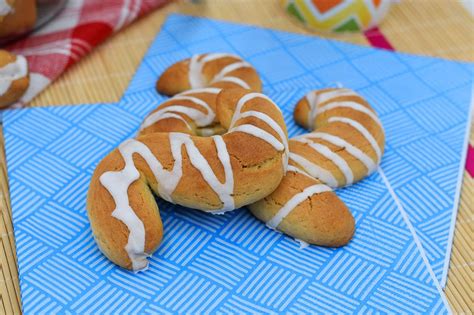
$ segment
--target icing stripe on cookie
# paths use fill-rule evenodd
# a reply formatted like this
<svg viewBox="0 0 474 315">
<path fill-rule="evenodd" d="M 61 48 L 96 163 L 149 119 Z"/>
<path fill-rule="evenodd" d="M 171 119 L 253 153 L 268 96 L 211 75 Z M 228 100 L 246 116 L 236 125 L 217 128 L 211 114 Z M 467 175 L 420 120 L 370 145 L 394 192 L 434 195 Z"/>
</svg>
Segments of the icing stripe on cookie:
<svg viewBox="0 0 474 315">
<path fill-rule="evenodd" d="M 315 184 L 317 185 L 310 186 L 306 188 L 301 192 L 295 195 L 289 200 L 285 204 L 282 208 L 280 208 L 273 218 L 266 223 L 267 226 L 272 229 L 276 229 L 278 226 L 292 211 L 294 209 L 300 204 L 315 194 L 319 194 L 323 192 L 327 192 L 331 191 L 331 188 L 325 185 L 321 184 Z"/>
<path fill-rule="evenodd" d="M 269 102 L 281 113 L 280 108 L 267 96 L 263 94 L 259 93 L 248 93 L 241 98 L 238 102 L 235 109 L 230 125 L 230 130 L 235 130 L 241 126 L 235 128 L 233 127 L 237 121 L 239 119 L 244 117 L 253 116 L 263 121 L 273 129 L 280 137 L 281 141 L 276 141 L 283 145 L 282 149 L 286 150 L 285 151 L 285 157 L 283 162 L 285 171 L 288 164 L 289 152 L 288 143 L 286 135 L 282 128 L 270 117 L 261 113 L 256 114 L 256 111 L 250 111 L 242 113 L 243 106 L 249 101 L 256 98 L 261 98 Z M 261 130 L 265 133 L 258 133 L 264 136 L 263 140 L 273 145 L 275 149 L 280 150 L 279 147 L 280 147 L 275 141 L 275 137 L 263 130 Z M 237 131 L 249 130 L 251 130 L 247 128 L 243 129 L 242 128 Z M 256 129 L 258 127 L 252 126 Z"/>
<path fill-rule="evenodd" d="M 185 91 L 178 94 L 178 96 L 181 95 L 186 95 L 202 93 L 217 94 L 223 89 L 217 88 L 207 87 L 209 88 L 202 88 L 190 90 Z"/>
<path fill-rule="evenodd" d="M 266 100 L 276 107 L 279 111 L 281 111 L 280 110 L 269 97 L 263 94 L 257 93 L 248 93 L 243 96 L 238 102 L 235 109 L 233 116 L 231 120 L 230 127 L 231 128 L 240 117 L 243 106 L 249 101 L 256 98 L 261 98 Z"/>
<path fill-rule="evenodd" d="M 240 61 L 228 65 L 223 68 L 222 69 L 219 73 L 216 74 L 211 82 L 212 83 L 218 81 L 227 76 L 227 74 L 228 74 L 236 70 L 243 68 L 251 68 L 252 66 L 248 63 L 244 61 Z"/>
<path fill-rule="evenodd" d="M 178 132 L 170 132 L 166 134 L 156 134 L 159 139 L 168 139 L 170 155 L 165 161 L 171 161 L 172 165 L 163 166 L 155 154 L 162 153 L 159 144 L 150 148 L 145 144 L 148 140 L 153 145 L 153 139 L 143 137 L 143 142 L 134 139 L 126 141 L 119 146 L 118 150 L 125 164 L 121 170 L 114 167 L 112 171 L 104 172 L 99 178 L 100 183 L 108 190 L 116 205 L 111 215 L 125 224 L 129 231 L 128 239 L 125 249 L 132 263 L 133 270 L 144 270 L 148 264 L 145 251 L 145 229 L 144 224 L 138 216 L 139 209 L 132 209 L 128 193 L 131 185 L 140 178 L 140 171 L 143 164 L 134 164 L 134 155 L 141 157 L 140 161 L 148 166 L 155 180 L 150 180 L 148 171 L 144 173 L 142 185 L 149 185 L 155 182 L 153 189 L 162 199 L 173 202 L 173 192 L 178 196 L 177 188 L 183 176 L 183 165 L 188 166 L 187 162 L 197 171 L 208 186 L 217 196 L 220 202 L 207 202 L 202 210 L 218 214 L 235 209 L 234 192 L 234 175 L 230 155 L 223 137 L 217 135 L 212 137 L 216 149 L 202 148 L 202 153 L 194 141 L 193 136 Z M 258 93 L 244 94 L 236 103 L 228 132 L 243 132 L 263 140 L 269 144 L 278 151 L 288 151 L 288 143 L 280 109 L 266 96 Z M 162 119 L 169 118 L 179 119 L 188 122 L 181 114 L 186 115 L 198 125 L 203 124 L 203 130 L 207 133 L 207 127 L 213 127 L 210 123 L 214 122 L 215 114 L 206 102 L 189 94 L 176 96 L 169 101 L 164 103 L 165 107 L 151 114 L 145 121 L 142 126 L 142 129 Z M 224 172 L 224 178 L 221 183 L 213 168 L 216 162 L 215 155 L 213 160 L 207 160 L 205 156 L 211 151 L 215 152 Z M 258 98 L 271 102 L 268 104 L 250 104 L 247 111 L 242 112 L 247 101 Z M 247 122 L 241 121 L 242 125 L 235 125 L 240 118 L 255 117 Z M 213 93 L 218 91 L 213 89 L 199 89 L 201 93 Z M 180 105 L 174 104 L 170 101 L 191 101 Z M 255 111 L 252 107 L 263 108 L 263 112 Z M 271 108 L 272 105 L 278 111 L 279 115 Z M 278 121 L 269 115 L 277 115 Z M 281 127 L 277 121 L 283 122 Z M 197 110 L 196 106 L 205 111 Z M 286 163 L 282 169 L 286 170 Z M 179 186 L 180 192 L 182 188 L 188 188 Z"/>
<path fill-rule="evenodd" d="M 289 159 L 298 164 L 306 173 L 315 178 L 319 179 L 326 184 L 332 187 L 337 187 L 338 183 L 336 179 L 331 172 L 323 168 L 316 164 L 311 162 L 303 157 L 295 153 L 291 152 L 289 154 Z"/>
<path fill-rule="evenodd" d="M 288 160 L 289 147 L 287 138 L 282 128 L 269 116 L 261 112 L 255 111 L 247 111 L 243 113 L 241 113 L 240 118 L 251 117 L 255 117 L 263 121 L 268 125 L 275 131 L 276 131 L 279 136 L 281 141 L 279 141 L 283 144 L 285 152 L 286 158 Z"/>
<path fill-rule="evenodd" d="M 381 157 L 381 151 L 380 147 L 375 139 L 372 135 L 363 125 L 356 121 L 352 119 L 344 117 L 332 117 L 330 118 L 329 118 L 328 122 L 340 122 L 345 123 L 351 126 L 361 133 L 368 141 L 376 153 L 377 157 L 377 160 L 380 161 Z"/>
<path fill-rule="evenodd" d="M 373 120 L 383 129 L 380 121 L 376 114 L 368 108 L 358 103 L 350 101 L 345 101 L 343 102 L 339 102 L 331 103 L 321 106 L 323 107 L 318 108 L 317 113 L 318 115 L 326 111 L 331 110 L 337 108 L 349 108 L 363 113 L 367 115 Z"/>
<path fill-rule="evenodd" d="M 336 165 L 344 176 L 345 178 L 345 185 L 349 185 L 353 183 L 353 174 L 352 170 L 346 161 L 336 153 L 326 146 L 322 144 L 312 142 L 310 139 L 303 138 L 293 139 L 299 142 L 308 144 L 310 148 L 311 148 L 317 152 L 322 155 Z"/>
<path fill-rule="evenodd" d="M 287 170 L 287 172 L 293 172 L 301 174 L 306 176 L 310 178 L 314 178 L 312 177 L 304 171 L 301 169 L 297 167 L 292 165 L 288 165 Z"/>
<path fill-rule="evenodd" d="M 316 117 L 318 113 L 317 111 L 320 104 L 326 103 L 332 99 L 343 96 L 359 96 L 351 90 L 347 89 L 335 89 L 337 90 L 323 91 L 324 92 L 318 91 L 311 91 L 305 96 L 307 101 L 310 108 L 308 115 L 308 126 L 312 129 L 314 129 L 314 125 Z"/>
<path fill-rule="evenodd" d="M 245 62 L 241 61 L 242 59 L 236 55 L 225 53 L 210 53 L 203 56 L 201 55 L 193 55 L 189 62 L 189 71 L 188 78 L 191 88 L 192 89 L 201 88 L 205 87 L 206 83 L 204 80 L 202 72 L 204 65 L 208 62 L 219 59 L 229 57 L 234 58 L 239 60 L 223 68 L 210 82 L 216 81 L 214 82 L 220 81 L 214 78 L 220 75 L 225 78 L 225 74 L 235 70 L 239 68 L 246 67 L 251 67 L 251 65 Z"/>
<path fill-rule="evenodd" d="M 179 104 L 168 106 L 149 115 L 144 121 L 140 129 L 141 130 L 153 124 L 162 119 L 164 115 L 171 112 L 176 113 L 180 113 L 185 115 L 192 119 L 196 125 L 200 127 L 205 126 L 210 124 L 214 121 L 215 115 L 214 111 L 210 107 L 207 103 L 200 99 L 195 97 L 187 96 L 176 96 L 170 100 L 174 101 L 185 100 L 191 101 L 196 104 L 204 108 L 207 112 L 207 114 L 197 109 L 184 105 L 179 105 Z"/>
<path fill-rule="evenodd" d="M 358 148 L 341 138 L 327 133 L 318 132 L 315 132 L 305 135 L 308 138 L 318 138 L 326 141 L 338 146 L 345 148 L 347 152 L 357 158 L 361 162 L 362 162 L 367 169 L 368 170 L 367 174 L 372 173 L 376 168 L 376 164 L 371 158 Z"/>
<path fill-rule="evenodd" d="M 235 77 L 232 77 L 228 76 L 230 77 L 225 77 L 217 81 L 220 82 L 229 82 L 234 83 L 238 85 L 243 88 L 247 89 L 251 89 L 249 85 L 246 82 L 239 78 Z"/>
<path fill-rule="evenodd" d="M 260 128 L 253 125 L 247 124 L 243 124 L 245 125 L 240 125 L 236 127 L 229 129 L 229 132 L 242 132 L 259 138 L 263 140 L 275 148 L 275 150 L 279 151 L 283 151 L 285 148 L 281 141 L 274 137 L 273 135 L 266 131 Z"/>
<path fill-rule="evenodd" d="M 140 131 L 147 127 L 158 122 L 159 121 L 170 118 L 174 118 L 183 121 L 188 129 L 192 131 L 193 131 L 192 127 L 189 124 L 183 117 L 175 113 L 171 112 L 164 112 L 159 115 L 156 115 L 153 119 L 149 121 L 145 120 L 144 124 L 140 127 Z M 180 110 L 176 111 L 179 112 L 179 111 Z"/>
<path fill-rule="evenodd" d="M 171 195 L 176 188 L 183 174 L 182 146 L 184 145 L 190 162 L 201 174 L 205 181 L 219 197 L 223 205 L 221 212 L 229 211 L 234 208 L 233 192 L 234 182 L 230 158 L 226 145 L 221 136 L 212 137 L 216 147 L 218 157 L 224 169 L 225 181 L 221 184 L 208 162 L 195 145 L 190 136 L 182 133 L 169 133 L 169 140 L 174 164 L 171 171 L 166 170 L 145 144 L 133 139 L 126 141 L 119 146 L 119 150 L 125 162 L 125 166 L 122 170 L 105 172 L 100 177 L 100 183 L 108 190 L 115 202 L 115 208 L 111 215 L 123 222 L 129 230 L 128 242 L 125 248 L 132 263 L 132 268 L 136 271 L 145 269 L 148 265 L 146 258 L 148 254 L 144 252 L 145 242 L 145 230 L 144 225 L 130 206 L 128 194 L 129 186 L 139 178 L 140 174 L 133 161 L 133 155 L 138 154 L 144 159 L 152 172 L 158 184 L 157 190 L 162 198 L 168 201 L 172 201 Z"/>
</svg>

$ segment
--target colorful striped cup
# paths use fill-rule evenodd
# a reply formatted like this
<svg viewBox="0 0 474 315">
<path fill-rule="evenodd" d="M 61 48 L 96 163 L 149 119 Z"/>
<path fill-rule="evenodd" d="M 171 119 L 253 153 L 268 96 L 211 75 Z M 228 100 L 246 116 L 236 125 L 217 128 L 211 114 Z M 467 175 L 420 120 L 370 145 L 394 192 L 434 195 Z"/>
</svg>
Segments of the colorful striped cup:
<svg viewBox="0 0 474 315">
<path fill-rule="evenodd" d="M 307 26 L 318 30 L 338 32 L 348 32 L 363 31 L 379 24 L 386 14 L 394 0 L 282 0 L 282 3 L 287 12 L 295 17 Z"/>
</svg>

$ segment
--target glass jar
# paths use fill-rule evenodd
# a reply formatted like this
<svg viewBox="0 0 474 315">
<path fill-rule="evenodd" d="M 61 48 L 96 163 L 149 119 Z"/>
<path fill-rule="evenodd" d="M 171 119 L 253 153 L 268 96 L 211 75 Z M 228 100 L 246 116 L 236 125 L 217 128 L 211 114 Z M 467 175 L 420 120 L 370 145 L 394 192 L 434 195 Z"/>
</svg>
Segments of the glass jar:
<svg viewBox="0 0 474 315">
<path fill-rule="evenodd" d="M 67 1 L 68 0 L 0 0 L 0 45 L 17 39 L 43 26 L 54 18 L 64 7 Z"/>
</svg>

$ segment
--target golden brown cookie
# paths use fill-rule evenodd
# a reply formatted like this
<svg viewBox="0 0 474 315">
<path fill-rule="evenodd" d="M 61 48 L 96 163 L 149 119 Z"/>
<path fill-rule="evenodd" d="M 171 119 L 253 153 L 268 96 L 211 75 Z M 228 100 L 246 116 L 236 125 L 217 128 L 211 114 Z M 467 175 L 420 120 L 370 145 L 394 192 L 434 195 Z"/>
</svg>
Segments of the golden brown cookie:
<svg viewBox="0 0 474 315">
<path fill-rule="evenodd" d="M 139 137 L 126 141 L 104 158 L 98 165 L 91 180 L 87 202 L 88 213 L 95 239 L 105 255 L 115 263 L 125 268 L 139 270 L 147 267 L 147 257 L 160 245 L 163 230 L 158 208 L 152 192 L 164 199 L 173 203 L 213 213 L 221 213 L 235 209 L 264 198 L 277 188 L 285 172 L 287 152 L 287 134 L 282 114 L 278 107 L 265 95 L 242 89 L 222 90 L 218 95 L 206 92 L 188 93 L 178 96 L 176 102 L 168 101 L 163 105 L 164 111 L 155 111 L 146 118 Z M 221 136 L 203 137 L 196 136 L 196 127 L 203 127 L 217 123 L 228 131 Z M 166 124 L 174 120 L 178 127 L 173 130 L 182 132 L 149 132 L 155 124 Z M 215 100 L 215 105 L 206 104 Z"/>
<path fill-rule="evenodd" d="M 20 55 L 15 55 L 4 50 L 0 50 L 0 108 L 7 106 L 20 99 L 27 89 L 29 85 L 29 76 L 27 59 Z"/>
<path fill-rule="evenodd" d="M 158 92 L 167 95 L 174 95 L 190 89 L 196 89 L 208 87 L 223 88 L 244 88 L 259 92 L 261 91 L 261 82 L 257 72 L 252 65 L 235 55 L 226 53 L 210 53 L 206 54 L 195 55 L 190 58 L 180 61 L 167 68 L 157 81 L 156 88 Z"/>
<path fill-rule="evenodd" d="M 262 200 L 250 206 L 252 213 L 270 227 L 281 231 L 307 243 L 334 247 L 343 245 L 350 241 L 355 229 L 355 222 L 347 207 L 331 191 L 330 187 L 339 187 L 349 185 L 364 178 L 375 170 L 380 162 L 384 149 L 384 130 L 374 110 L 361 96 L 349 89 L 336 88 L 312 91 L 299 101 L 294 112 L 294 117 L 297 123 L 314 132 L 290 139 L 289 144 L 289 164 L 288 171 L 277 190 Z"/>
<path fill-rule="evenodd" d="M 272 194 L 257 202 L 248 206 L 251 212 L 271 229 L 275 229 L 291 236 L 301 242 L 302 247 L 309 244 L 332 247 L 337 247 L 345 245 L 351 240 L 355 229 L 355 221 L 350 211 L 341 199 L 333 192 L 331 188 L 296 168 L 290 165 L 287 172 L 279 186 Z"/>
<path fill-rule="evenodd" d="M 384 149 L 385 139 L 383 127 L 377 115 L 371 106 L 359 95 L 350 89 L 342 88 L 333 88 L 314 91 L 310 92 L 297 103 L 294 113 L 294 118 L 297 123 L 313 132 L 308 133 L 290 140 L 290 159 L 296 165 L 310 175 L 333 187 L 347 186 L 360 180 L 375 171 L 381 160 Z"/>
<path fill-rule="evenodd" d="M 0 17 L 0 37 L 7 37 L 23 33 L 32 29 L 36 22 L 37 17 L 36 4 L 35 0 L 0 0 L 0 15 L 3 19 Z"/>
<path fill-rule="evenodd" d="M 5 16 L 14 12 L 15 2 L 15 0 L 0 0 L 0 23 L 1 23 L 3 20 Z M 1 24 L 0 25 L 0 29 L 1 28 Z"/>
<path fill-rule="evenodd" d="M 209 136 L 222 134 L 226 131 L 220 124 L 217 118 L 216 111 L 216 105 L 217 95 L 223 90 L 219 88 L 203 88 L 183 92 L 171 98 L 164 102 L 147 116 L 140 129 L 140 135 L 158 132 L 180 132 L 202 136 Z"/>
</svg>

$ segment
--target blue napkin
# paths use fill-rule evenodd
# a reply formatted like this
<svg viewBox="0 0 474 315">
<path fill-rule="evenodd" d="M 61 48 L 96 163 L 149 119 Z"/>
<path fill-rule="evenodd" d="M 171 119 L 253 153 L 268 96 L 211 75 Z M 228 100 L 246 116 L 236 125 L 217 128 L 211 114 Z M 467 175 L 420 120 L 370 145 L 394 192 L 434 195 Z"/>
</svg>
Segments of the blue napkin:
<svg viewBox="0 0 474 315">
<path fill-rule="evenodd" d="M 118 104 L 36 108 L 6 112 L 4 130 L 23 309 L 25 314 L 46 313 L 191 313 L 267 313 L 376 312 L 424 312 L 447 313 L 447 304 L 444 294 L 412 234 L 383 173 L 378 172 L 359 183 L 337 192 L 348 205 L 356 218 L 356 235 L 348 246 L 338 249 L 315 247 L 301 249 L 296 241 L 284 235 L 268 229 L 245 209 L 239 209 L 218 217 L 158 200 L 165 231 L 163 243 L 152 258 L 149 271 L 135 274 L 116 267 L 101 254 L 93 240 L 85 209 L 86 195 L 90 178 L 96 164 L 112 149 L 125 139 L 133 137 L 141 121 L 163 98 L 155 93 L 142 99 L 124 100 Z M 296 101 L 305 93 L 301 90 L 269 92 L 269 96 L 282 107 L 287 123 L 291 123 L 291 112 Z M 294 126 L 292 134 L 304 132 Z M 387 158 L 381 167 L 390 162 Z"/>
<path fill-rule="evenodd" d="M 214 52 L 231 52 L 241 56 L 254 65 L 262 77 L 265 94 L 277 89 L 315 89 L 340 85 L 354 89 L 368 99 L 382 117 L 387 135 L 387 148 L 384 158 L 386 175 L 403 209 L 407 212 L 416 232 L 415 237 L 420 240 L 438 280 L 444 286 L 446 281 L 467 145 L 474 70 L 474 64 L 463 63 L 386 51 L 308 36 L 184 15 L 170 15 L 148 52 L 124 95 L 124 99 L 147 97 L 154 94 L 154 88 L 157 77 L 169 66 L 177 61 L 197 53 Z M 295 124 L 289 119 L 289 128 Z"/>
</svg>

